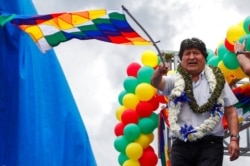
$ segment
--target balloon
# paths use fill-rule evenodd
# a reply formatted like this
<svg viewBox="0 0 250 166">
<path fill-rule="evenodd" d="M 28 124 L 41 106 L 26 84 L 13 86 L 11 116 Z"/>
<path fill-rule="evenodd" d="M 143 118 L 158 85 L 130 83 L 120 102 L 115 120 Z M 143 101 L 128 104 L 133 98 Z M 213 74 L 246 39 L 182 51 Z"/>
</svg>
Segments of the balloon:
<svg viewBox="0 0 250 166">
<path fill-rule="evenodd" d="M 132 76 L 128 76 L 124 81 L 123 85 L 125 90 L 126 90 L 126 92 L 130 93 L 134 93 L 135 91 L 135 89 L 138 84 L 137 78 L 136 78 Z"/>
<path fill-rule="evenodd" d="M 167 75 L 175 74 L 177 72 L 174 70 L 168 70 Z"/>
<path fill-rule="evenodd" d="M 118 157 L 118 161 L 120 165 L 123 165 L 124 162 L 129 159 L 126 155 L 127 154 L 121 153 L 120 153 Z"/>
<path fill-rule="evenodd" d="M 123 92 L 122 90 L 118 96 L 118 100 L 120 105 L 123 105 L 123 98 L 127 93 L 124 89 Z"/>
<path fill-rule="evenodd" d="M 119 106 L 116 111 L 116 119 L 119 121 L 121 121 L 121 116 L 126 108 L 127 107 L 121 106 Z"/>
<path fill-rule="evenodd" d="M 229 69 L 233 70 L 239 67 L 239 63 L 234 53 L 230 52 L 228 52 L 224 55 L 223 59 L 224 65 Z"/>
<path fill-rule="evenodd" d="M 158 158 L 154 151 L 145 149 L 143 152 L 143 153 L 140 159 L 139 160 L 141 166 L 156 166 L 158 162 Z"/>
<path fill-rule="evenodd" d="M 128 76 L 132 76 L 137 77 L 137 73 L 141 66 L 139 63 L 134 62 L 134 63 L 129 64 L 127 68 L 127 74 Z"/>
<path fill-rule="evenodd" d="M 134 142 L 130 143 L 129 143 L 126 148 L 126 154 L 128 157 L 129 158 L 135 160 L 137 160 L 142 156 L 143 150 L 142 146 L 138 143 Z"/>
<path fill-rule="evenodd" d="M 138 139 L 134 141 L 140 144 L 143 148 L 144 149 L 148 147 L 153 140 L 154 138 L 154 134 L 153 133 L 149 134 L 143 134 L 141 133 Z"/>
<path fill-rule="evenodd" d="M 114 130 L 115 130 L 115 135 L 118 136 L 123 135 L 123 131 L 125 126 L 125 124 L 121 122 L 120 122 L 118 123 L 117 123 Z"/>
<path fill-rule="evenodd" d="M 224 76 L 228 76 L 232 74 L 232 70 L 228 69 L 225 65 L 223 61 L 220 61 L 218 65 L 218 66 L 222 72 Z"/>
<path fill-rule="evenodd" d="M 215 54 L 213 50 L 209 49 L 207 49 L 208 55 L 206 59 L 207 62 L 211 57 L 215 56 Z"/>
<path fill-rule="evenodd" d="M 153 96 L 148 102 L 151 104 L 153 112 L 154 111 L 157 109 L 158 109 L 159 105 L 159 102 L 157 97 L 155 96 Z"/>
<path fill-rule="evenodd" d="M 116 137 L 116 138 L 114 142 L 114 146 L 117 151 L 123 153 L 125 153 L 127 145 L 130 143 L 125 137 L 126 136 L 120 136 Z"/>
<path fill-rule="evenodd" d="M 138 98 L 142 101 L 147 101 L 151 99 L 155 94 L 156 93 L 156 89 L 150 84 L 146 83 L 140 83 L 136 88 L 135 93 Z"/>
<path fill-rule="evenodd" d="M 123 102 L 122 102 L 125 107 L 128 108 L 135 109 L 137 104 L 139 103 L 139 99 L 135 94 L 131 93 L 126 93 L 128 94 L 124 95 L 123 100 Z"/>
<path fill-rule="evenodd" d="M 164 104 L 168 102 L 168 98 L 167 100 L 166 96 L 162 95 L 158 95 L 157 93 L 156 97 L 159 102 L 159 103 L 163 103 Z"/>
<path fill-rule="evenodd" d="M 153 107 L 151 103 L 147 101 L 142 101 L 138 103 L 136 107 L 136 111 L 139 116 L 141 117 L 145 117 L 150 116 L 153 111 Z"/>
<path fill-rule="evenodd" d="M 214 56 L 210 58 L 207 62 L 207 64 L 215 67 L 217 66 L 220 60 L 221 59 L 217 56 Z"/>
<path fill-rule="evenodd" d="M 136 112 L 132 109 L 126 109 L 121 116 L 121 118 L 122 122 L 126 125 L 130 123 L 136 123 L 134 124 L 138 123 L 138 120 L 139 118 Z"/>
<path fill-rule="evenodd" d="M 141 57 L 141 60 L 144 66 L 148 66 L 153 68 L 158 65 L 158 57 L 156 53 L 154 51 L 150 50 L 146 50 L 145 53 L 144 51 Z"/>
<path fill-rule="evenodd" d="M 229 27 L 226 33 L 226 38 L 229 43 L 233 45 L 234 45 L 234 43 L 236 40 L 237 42 L 239 38 L 247 34 L 245 33 L 247 32 L 245 32 L 243 27 L 239 25 L 233 25 Z"/>
<path fill-rule="evenodd" d="M 121 166 L 140 166 L 140 164 L 138 160 L 134 160 L 131 159 L 127 160 L 123 163 L 123 165 Z"/>
<path fill-rule="evenodd" d="M 138 83 L 149 83 L 151 82 L 151 78 L 154 72 L 154 69 L 152 67 L 144 66 L 140 68 L 137 74 Z"/>
<path fill-rule="evenodd" d="M 223 58 L 226 52 L 227 53 L 228 52 L 227 48 L 226 48 L 224 43 L 221 43 L 218 48 L 217 53 L 217 57 L 218 55 L 220 59 L 224 59 Z"/>
<path fill-rule="evenodd" d="M 150 118 L 141 118 L 138 123 L 138 125 L 140 128 L 141 129 L 141 133 L 145 134 L 149 134 L 152 133 L 156 126 L 155 127 L 155 122 Z"/>
<path fill-rule="evenodd" d="M 158 125 L 158 116 L 159 118 L 158 113 L 157 115 L 154 111 L 149 117 L 154 123 L 155 127 L 155 129 Z"/>
<path fill-rule="evenodd" d="M 234 52 L 234 44 L 232 44 L 226 39 L 225 38 L 224 44 L 228 51 L 233 52 Z"/>
<path fill-rule="evenodd" d="M 129 123 L 131 124 L 126 125 L 124 129 L 124 135 L 128 141 L 129 140 L 131 142 L 137 139 L 140 135 L 140 129 L 137 124 Z"/>
<path fill-rule="evenodd" d="M 246 78 L 244 77 L 248 77 L 245 73 L 240 66 L 239 67 L 234 70 L 233 69 L 233 74 L 236 78 L 240 80 L 241 79 Z"/>
<path fill-rule="evenodd" d="M 243 22 L 243 27 L 246 33 L 249 34 L 250 32 L 250 27 L 249 29 L 250 25 L 250 16 L 249 16 L 245 18 Z"/>
</svg>

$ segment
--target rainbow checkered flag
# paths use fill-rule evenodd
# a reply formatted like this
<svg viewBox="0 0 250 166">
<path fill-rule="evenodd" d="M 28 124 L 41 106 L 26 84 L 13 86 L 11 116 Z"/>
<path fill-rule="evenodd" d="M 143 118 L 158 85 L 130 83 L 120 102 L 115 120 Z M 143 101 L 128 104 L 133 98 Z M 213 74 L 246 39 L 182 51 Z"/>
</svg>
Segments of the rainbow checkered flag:
<svg viewBox="0 0 250 166">
<path fill-rule="evenodd" d="M 127 21 L 123 11 L 115 10 L 107 10 L 104 9 L 100 10 L 95 10 L 78 12 L 66 13 L 59 13 L 44 15 L 39 15 L 31 17 L 30 16 L 24 17 L 15 17 L 11 22 L 30 35 L 30 36 L 38 46 L 43 53 L 58 45 L 62 42 L 65 42 L 74 38 L 82 40 L 86 40 L 93 39 L 117 44 L 134 45 L 152 45 L 152 43 L 142 37 L 131 27 Z"/>
</svg>

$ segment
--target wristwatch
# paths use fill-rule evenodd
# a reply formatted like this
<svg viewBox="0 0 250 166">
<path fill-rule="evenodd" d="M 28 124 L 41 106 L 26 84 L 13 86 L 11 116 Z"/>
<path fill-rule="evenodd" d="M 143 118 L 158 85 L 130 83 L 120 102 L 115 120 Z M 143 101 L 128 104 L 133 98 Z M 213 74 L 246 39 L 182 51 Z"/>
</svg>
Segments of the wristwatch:
<svg viewBox="0 0 250 166">
<path fill-rule="evenodd" d="M 238 134 L 233 134 L 229 137 L 232 138 L 233 138 L 233 137 L 238 139 L 239 141 L 240 139 L 240 135 Z"/>
<path fill-rule="evenodd" d="M 244 54 L 246 52 L 242 50 L 238 50 L 240 51 L 236 51 L 236 56 L 240 54 Z"/>
</svg>

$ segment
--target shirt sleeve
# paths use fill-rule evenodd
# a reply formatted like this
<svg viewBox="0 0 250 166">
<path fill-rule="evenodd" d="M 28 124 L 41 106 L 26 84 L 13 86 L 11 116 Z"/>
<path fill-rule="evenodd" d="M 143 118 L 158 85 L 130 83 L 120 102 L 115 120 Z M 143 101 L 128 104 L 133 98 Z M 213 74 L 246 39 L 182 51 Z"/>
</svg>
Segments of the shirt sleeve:
<svg viewBox="0 0 250 166">
<path fill-rule="evenodd" d="M 169 96 L 169 95 L 174 87 L 175 81 L 176 80 L 174 75 L 166 75 L 168 76 L 164 76 L 163 79 L 165 79 L 165 83 L 164 90 L 163 89 L 162 94 L 167 95 L 165 96 Z"/>
<path fill-rule="evenodd" d="M 234 105 L 238 102 L 238 100 L 229 86 L 227 82 L 226 82 L 223 90 L 224 96 L 224 106 L 226 107 Z"/>
</svg>

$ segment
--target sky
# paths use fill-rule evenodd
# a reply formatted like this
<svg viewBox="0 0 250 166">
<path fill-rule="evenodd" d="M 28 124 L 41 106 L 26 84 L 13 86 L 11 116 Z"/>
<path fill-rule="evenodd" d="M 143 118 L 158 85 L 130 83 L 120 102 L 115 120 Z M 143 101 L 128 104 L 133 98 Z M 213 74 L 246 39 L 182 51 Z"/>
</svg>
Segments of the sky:
<svg viewBox="0 0 250 166">
<path fill-rule="evenodd" d="M 141 63 L 141 55 L 146 50 L 152 50 L 156 52 L 155 48 L 151 46 L 131 46 L 117 45 L 94 40 L 82 41 L 74 39 L 54 48 L 74 97 L 89 135 L 90 140 L 96 160 L 98 166 L 110 166 L 119 165 L 117 159 L 118 153 L 114 148 L 113 144 L 116 137 L 114 133 L 114 126 L 119 122 L 114 115 L 119 105 L 118 100 L 118 95 L 123 89 L 123 82 L 126 77 L 126 69 L 129 64 L 134 62 Z M 197 37 L 203 40 L 206 44 L 207 48 L 215 50 L 220 42 L 225 39 L 228 28 L 233 25 L 237 24 L 249 15 L 249 4 L 248 0 L 238 0 L 237 2 L 232 0 L 183 0 L 179 1 L 175 0 L 90 0 L 75 0 L 71 1 L 67 0 L 32 0 L 39 14 L 44 14 L 60 12 L 68 12 L 99 9 L 120 9 L 123 4 L 137 20 L 146 30 L 155 41 L 161 41 L 156 45 L 162 50 L 169 50 L 178 51 L 180 42 L 186 38 Z M 231 166 L 239 165 L 244 166 L 250 162 L 250 157 L 241 157 L 236 161 L 230 162 L 227 155 L 224 160 L 224 166 Z M 143 36 L 147 37 L 136 24 L 127 15 L 127 19 L 132 27 Z"/>
</svg>

